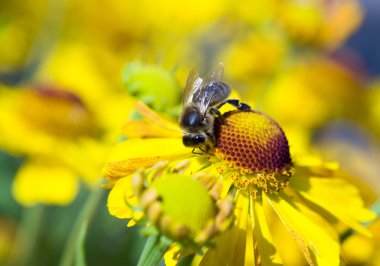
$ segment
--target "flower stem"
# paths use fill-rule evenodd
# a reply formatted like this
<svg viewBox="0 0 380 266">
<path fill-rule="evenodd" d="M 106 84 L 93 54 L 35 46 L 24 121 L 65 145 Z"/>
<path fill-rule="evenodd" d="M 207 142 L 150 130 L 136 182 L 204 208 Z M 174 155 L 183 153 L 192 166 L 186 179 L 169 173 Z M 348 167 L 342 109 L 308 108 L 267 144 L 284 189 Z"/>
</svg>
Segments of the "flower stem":
<svg viewBox="0 0 380 266">
<path fill-rule="evenodd" d="M 65 246 L 64 251 L 59 264 L 61 266 L 72 266 L 76 251 L 79 251 L 77 255 L 79 256 L 76 262 L 80 265 L 85 265 L 84 259 L 83 248 L 78 248 L 84 245 L 85 235 L 87 228 L 88 224 L 95 212 L 99 202 L 102 197 L 104 189 L 99 186 L 92 191 L 88 197 L 86 202 L 84 206 L 79 214 L 77 219 L 72 230 L 71 231 Z"/>
<path fill-rule="evenodd" d="M 154 265 L 158 265 L 161 260 L 162 259 L 164 254 L 167 250 L 171 244 L 171 243 L 172 242 L 165 238 L 160 235 L 151 235 L 147 240 L 143 251 L 141 255 L 137 266 Z"/>
<path fill-rule="evenodd" d="M 20 227 L 15 239 L 14 244 L 11 255 L 9 265 L 26 265 L 30 264 L 35 249 L 38 245 L 37 244 L 39 233 L 43 219 L 44 205 L 37 205 L 32 207 L 25 207 L 22 214 L 22 218 Z"/>
</svg>

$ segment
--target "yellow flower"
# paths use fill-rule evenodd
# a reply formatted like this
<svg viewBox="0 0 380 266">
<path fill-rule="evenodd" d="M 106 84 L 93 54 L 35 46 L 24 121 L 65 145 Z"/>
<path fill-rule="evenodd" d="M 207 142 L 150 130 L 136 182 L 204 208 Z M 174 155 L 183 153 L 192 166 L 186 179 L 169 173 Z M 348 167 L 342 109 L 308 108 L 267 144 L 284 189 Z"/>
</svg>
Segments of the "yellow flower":
<svg viewBox="0 0 380 266">
<path fill-rule="evenodd" d="M 100 142 L 103 128 L 96 120 L 96 118 L 81 99 L 72 92 L 66 90 L 50 87 L 46 87 L 19 89 L 12 89 L 1 86 L 0 129 L 2 133 L 0 140 L 0 146 L 10 153 L 19 156 L 26 156 L 26 160 L 17 173 L 13 186 L 13 193 L 17 201 L 25 205 L 32 205 L 40 202 L 48 204 L 66 205 L 74 199 L 79 187 L 79 181 L 83 180 L 87 185 L 94 185 L 99 181 L 97 172 L 106 153 L 106 145 Z"/>
<path fill-rule="evenodd" d="M 67 45 L 58 47 L 44 64 L 36 77 L 41 85 L 31 85 L 18 88 L 0 87 L 0 110 L 0 147 L 13 155 L 26 157 L 25 162 L 17 172 L 13 186 L 13 193 L 17 201 L 25 205 L 31 205 L 39 203 L 65 205 L 70 203 L 75 198 L 81 182 L 91 187 L 99 183 L 99 172 L 110 146 L 117 139 L 121 126 L 128 117 L 134 100 L 123 91 L 121 85 L 112 87 L 112 80 L 108 84 L 105 76 L 100 75 L 101 71 L 90 53 L 80 45 Z"/>
<path fill-rule="evenodd" d="M 340 228 L 347 226 L 365 235 L 370 235 L 369 231 L 359 223 L 374 219 L 375 215 L 364 207 L 356 188 L 340 178 L 336 165 L 323 163 L 316 159 L 296 158 L 295 163 L 291 159 L 287 140 L 280 126 L 268 116 L 258 111 L 231 111 L 224 114 L 226 125 L 216 124 L 217 145 L 207 153 L 193 154 L 181 144 L 181 132 L 177 126 L 154 113 L 142 104 L 138 104 L 137 109 L 145 119 L 133 122 L 129 125 L 127 133 L 144 138 L 131 138 L 121 143 L 116 147 L 104 168 L 103 175 L 110 180 L 111 191 L 108 200 L 108 207 L 111 214 L 120 218 L 132 218 L 133 223 L 139 221 L 144 214 L 140 209 L 137 213 L 134 207 L 138 198 L 135 183 L 131 184 L 132 174 L 142 166 L 147 171 L 155 171 L 157 163 L 165 161 L 169 165 L 165 172 L 177 165 L 187 164 L 184 171 L 186 176 L 201 176 L 198 180 L 202 183 L 210 183 L 215 187 L 220 181 L 222 185 L 216 194 L 217 200 L 233 198 L 235 204 L 234 211 L 235 220 L 231 230 L 220 230 L 220 235 L 215 238 L 215 247 L 203 247 L 203 255 L 196 254 L 194 264 L 207 265 L 245 265 L 279 263 L 286 262 L 281 254 L 288 251 L 277 244 L 280 240 L 273 234 L 271 225 L 279 221 L 292 237 L 309 265 L 339 265 L 340 248 L 338 235 Z"/>
</svg>

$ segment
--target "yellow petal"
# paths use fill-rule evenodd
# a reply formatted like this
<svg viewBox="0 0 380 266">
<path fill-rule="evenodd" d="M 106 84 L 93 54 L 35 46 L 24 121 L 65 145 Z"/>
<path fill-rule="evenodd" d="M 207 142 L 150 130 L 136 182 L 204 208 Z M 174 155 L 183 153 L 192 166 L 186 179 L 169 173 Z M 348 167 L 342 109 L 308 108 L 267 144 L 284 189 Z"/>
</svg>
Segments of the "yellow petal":
<svg viewBox="0 0 380 266">
<path fill-rule="evenodd" d="M 110 154 L 110 157 L 103 169 L 103 175 L 108 178 L 113 179 L 124 177 L 141 167 L 149 167 L 160 161 L 175 158 L 186 155 L 191 154 L 191 150 L 183 146 L 181 138 L 158 138 L 156 139 L 133 139 L 118 143 Z"/>
<path fill-rule="evenodd" d="M 278 251 L 283 262 L 283 265 L 305 265 L 305 259 L 302 253 L 292 235 L 288 232 L 287 228 L 283 225 L 281 221 L 272 207 L 267 202 L 264 205 L 265 214 L 270 228 L 270 231 L 273 237 L 273 241 L 274 245 Z"/>
<path fill-rule="evenodd" d="M 279 217 L 286 228 L 296 241 L 304 255 L 309 265 L 339 265 L 339 245 L 337 241 L 332 238 L 320 227 L 315 224 L 291 205 L 291 201 L 286 195 L 282 194 L 281 197 L 277 195 L 268 195 L 264 194 L 263 198 L 267 199 Z"/>
<path fill-rule="evenodd" d="M 255 261 L 257 261 L 257 257 L 256 259 L 257 253 L 256 255 L 254 251 L 255 247 L 255 241 L 254 239 L 252 219 L 248 219 L 247 228 L 246 242 L 245 253 L 245 257 L 244 266 L 248 266 L 255 265 Z"/>
<path fill-rule="evenodd" d="M 132 227 L 136 225 L 137 223 L 135 220 L 131 219 L 128 221 L 127 227 Z"/>
<path fill-rule="evenodd" d="M 123 133 L 129 138 L 166 137 L 182 137 L 182 131 L 177 124 L 165 119 L 161 116 L 156 113 L 147 106 L 141 102 L 137 102 L 136 106 L 136 111 L 138 112 L 143 116 L 143 120 L 133 120 L 126 123 L 123 128 Z"/>
<path fill-rule="evenodd" d="M 353 229 L 365 235 L 370 236 L 371 234 L 368 229 L 362 226 L 359 222 L 367 222 L 375 219 L 376 214 L 366 209 L 360 197 L 359 192 L 356 188 L 344 180 L 337 178 L 319 178 L 315 177 L 293 176 L 290 182 L 290 186 L 294 188 L 300 195 L 321 207 Z"/>
<path fill-rule="evenodd" d="M 324 215 L 320 213 L 320 208 L 318 208 L 314 210 L 310 208 L 311 207 L 307 205 L 303 199 L 298 197 L 294 197 L 293 199 L 292 197 L 292 203 L 295 208 L 300 212 L 322 228 L 334 239 L 338 241 L 339 237 L 339 232 L 337 229 L 336 223 L 336 219 L 332 217 L 328 216 L 322 216 L 320 215 Z"/>
<path fill-rule="evenodd" d="M 294 158 L 297 163 L 297 166 L 310 168 L 314 169 L 317 168 L 321 168 L 321 169 L 325 168 L 331 170 L 335 170 L 339 169 L 339 164 L 336 162 L 325 162 L 320 158 L 316 156 L 302 154 L 302 156 L 297 156 L 299 157 Z"/>
<path fill-rule="evenodd" d="M 98 186 L 100 179 L 99 175 L 101 170 L 101 168 L 104 163 L 109 147 L 109 145 L 100 142 L 93 139 L 87 138 L 82 138 L 84 139 L 79 139 L 75 142 L 61 142 L 57 143 L 57 149 L 59 149 L 55 154 L 55 158 L 63 163 L 71 169 L 75 171 L 87 185 L 94 186 Z M 83 158 L 85 158 L 87 162 L 83 163 Z"/>
<path fill-rule="evenodd" d="M 131 186 L 131 182 L 132 176 L 127 176 L 116 181 L 113 187 L 108 196 L 107 206 L 110 214 L 118 218 L 122 219 L 131 218 L 132 214 L 131 206 L 130 204 L 134 202 L 137 203 L 136 199 L 133 200 L 133 192 Z"/>
<path fill-rule="evenodd" d="M 245 251 L 246 243 L 247 227 L 249 207 L 249 203 L 248 198 L 238 193 L 235 209 L 235 213 L 236 217 L 234 227 L 225 232 L 216 239 L 215 248 L 212 247 L 207 250 L 200 262 L 199 265 L 211 266 L 228 265 L 232 265 L 236 266 L 245 265 Z"/>
<path fill-rule="evenodd" d="M 283 264 L 280 256 L 276 248 L 274 247 L 271 233 L 270 233 L 268 225 L 265 216 L 264 210 L 262 204 L 252 198 L 251 203 L 251 210 L 253 221 L 253 230 L 254 238 L 257 243 L 257 248 L 258 246 L 259 253 L 261 260 L 261 265 L 265 266 L 268 265 L 279 264 Z"/>
<path fill-rule="evenodd" d="M 351 265 L 371 265 L 371 258 L 376 251 L 376 240 L 373 238 L 369 238 L 359 234 L 355 234 L 346 239 L 342 244 L 342 254 L 345 260 Z"/>
<path fill-rule="evenodd" d="M 126 123 L 123 127 L 123 134 L 129 138 L 147 138 L 170 137 L 179 137 L 183 136 L 181 131 L 178 127 L 177 130 L 173 130 L 166 127 L 162 127 L 162 126 L 158 124 L 145 121 L 140 121 L 134 120 Z"/>
<path fill-rule="evenodd" d="M 165 265 L 168 266 L 173 266 L 177 265 L 179 258 L 180 253 L 180 249 L 178 245 L 172 244 L 166 252 L 165 251 L 164 257 Z"/>
<path fill-rule="evenodd" d="M 72 202 L 76 195 L 78 190 L 78 182 L 76 177 L 73 172 L 66 168 L 65 167 L 50 165 L 44 162 L 38 161 L 30 161 L 23 164 L 16 175 L 13 185 L 13 194 L 17 201 L 24 205 L 33 205 L 39 203 L 49 204 L 66 205 Z"/>
<path fill-rule="evenodd" d="M 141 220 L 144 216 L 144 212 L 137 209 L 132 213 L 132 217 L 131 218 L 128 222 L 127 227 L 131 227 L 137 224 L 137 222 Z M 128 201 L 131 205 L 132 206 L 137 206 L 138 203 L 137 198 L 131 197 Z"/>
<path fill-rule="evenodd" d="M 0 130 L 1 134 L 0 141 L 0 147 L 13 154 L 43 155 L 50 154 L 54 151 L 54 144 L 57 139 L 43 131 L 39 130 L 25 122 L 23 118 L 19 113 L 17 109 L 18 101 L 24 90 L 20 89 L 13 89 L 13 90 L 0 86 Z"/>
<path fill-rule="evenodd" d="M 178 125 L 177 124 L 163 118 L 163 117 L 156 113 L 146 105 L 141 102 L 137 102 L 136 106 L 136 110 L 144 117 L 144 119 L 153 124 L 155 124 L 161 127 L 166 129 L 169 133 L 170 130 L 174 134 L 182 133 Z"/>
</svg>

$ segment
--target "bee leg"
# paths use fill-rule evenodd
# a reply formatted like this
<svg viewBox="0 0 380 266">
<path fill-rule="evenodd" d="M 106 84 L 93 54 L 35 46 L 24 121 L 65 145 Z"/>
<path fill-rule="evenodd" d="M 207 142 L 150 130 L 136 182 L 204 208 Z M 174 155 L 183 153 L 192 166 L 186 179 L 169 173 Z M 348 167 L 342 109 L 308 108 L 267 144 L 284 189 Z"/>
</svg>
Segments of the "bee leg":
<svg viewBox="0 0 380 266">
<path fill-rule="evenodd" d="M 200 153 L 195 151 L 196 147 L 194 147 L 192 151 L 193 154 L 202 155 L 204 154 L 202 153 Z M 201 151 L 203 151 L 202 148 Z M 199 149 L 200 149 L 200 148 L 199 147 Z"/>
<path fill-rule="evenodd" d="M 211 155 L 213 154 L 211 154 L 206 150 L 202 149 L 201 147 L 197 147 L 198 149 L 202 151 L 202 153 L 198 152 L 195 151 L 196 147 L 194 147 L 192 151 L 193 154 L 202 155 L 204 155 L 204 153 Z"/>
<path fill-rule="evenodd" d="M 200 150 L 205 153 L 209 155 L 214 155 L 212 154 L 211 154 L 207 151 L 209 150 L 205 150 L 200 147 L 199 148 Z M 206 147 L 207 147 L 207 146 L 206 145 Z"/>
<path fill-rule="evenodd" d="M 235 107 L 240 110 L 244 111 L 248 111 L 251 110 L 251 107 L 248 105 L 239 101 L 240 100 L 234 99 L 229 99 L 225 101 L 227 103 Z"/>
<path fill-rule="evenodd" d="M 225 104 L 227 103 L 237 108 L 238 110 L 247 111 L 251 110 L 251 107 L 248 105 L 239 101 L 240 100 L 234 99 L 227 99 L 215 107 L 215 108 L 219 109 L 220 108 Z"/>
<path fill-rule="evenodd" d="M 218 107 L 212 107 L 211 109 L 210 107 L 210 112 L 213 116 L 217 118 L 220 124 L 226 124 L 225 118 L 224 117 L 219 110 Z"/>
</svg>

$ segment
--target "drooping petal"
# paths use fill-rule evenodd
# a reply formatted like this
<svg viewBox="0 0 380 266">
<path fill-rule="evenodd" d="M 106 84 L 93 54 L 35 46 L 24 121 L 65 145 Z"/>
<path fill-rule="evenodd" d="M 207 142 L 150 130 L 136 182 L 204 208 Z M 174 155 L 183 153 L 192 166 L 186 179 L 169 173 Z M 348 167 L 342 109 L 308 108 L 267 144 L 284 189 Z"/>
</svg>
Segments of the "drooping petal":
<svg viewBox="0 0 380 266">
<path fill-rule="evenodd" d="M 39 203 L 49 204 L 66 205 L 72 202 L 77 193 L 78 187 L 77 179 L 75 174 L 67 168 L 61 166 L 51 165 L 43 161 L 29 161 L 22 165 L 15 178 L 13 185 L 13 193 L 17 201 L 24 205 L 33 205 Z"/>
<path fill-rule="evenodd" d="M 344 180 L 337 178 L 321 178 L 315 177 L 293 176 L 290 182 L 290 186 L 292 187 L 303 197 L 328 211 L 331 214 L 355 230 L 365 235 L 370 236 L 369 230 L 362 226 L 359 222 L 367 222 L 375 219 L 376 214 L 364 208 L 364 204 L 360 197 L 359 192 L 356 188 Z"/>
<path fill-rule="evenodd" d="M 283 192 L 281 196 L 272 194 L 263 196 L 266 200 L 267 199 L 281 220 L 284 225 L 295 240 L 303 253 L 309 265 L 339 265 L 339 243 L 328 234 L 319 226 L 314 223 L 291 205 L 291 201 Z"/>
<path fill-rule="evenodd" d="M 158 138 L 156 139 L 133 139 L 118 143 L 110 154 L 110 157 L 103 169 L 103 175 L 110 179 L 117 179 L 126 176 L 141 167 L 149 167 L 162 160 L 177 158 L 190 153 L 189 148 L 184 147 L 180 138 Z"/>
<path fill-rule="evenodd" d="M 131 186 L 131 182 L 132 176 L 127 176 L 116 181 L 112 189 L 109 194 L 107 202 L 107 206 L 110 214 L 118 218 L 122 219 L 131 218 L 132 214 L 131 206 L 126 202 L 133 199 L 133 192 Z"/>
<path fill-rule="evenodd" d="M 259 253 L 261 260 L 261 265 L 265 266 L 268 265 L 282 265 L 283 263 L 281 258 L 278 252 L 273 244 L 272 236 L 269 230 L 264 211 L 262 203 L 258 202 L 258 200 L 251 199 L 251 213 L 253 220 L 253 230 L 254 238 L 257 243 Z"/>
</svg>

